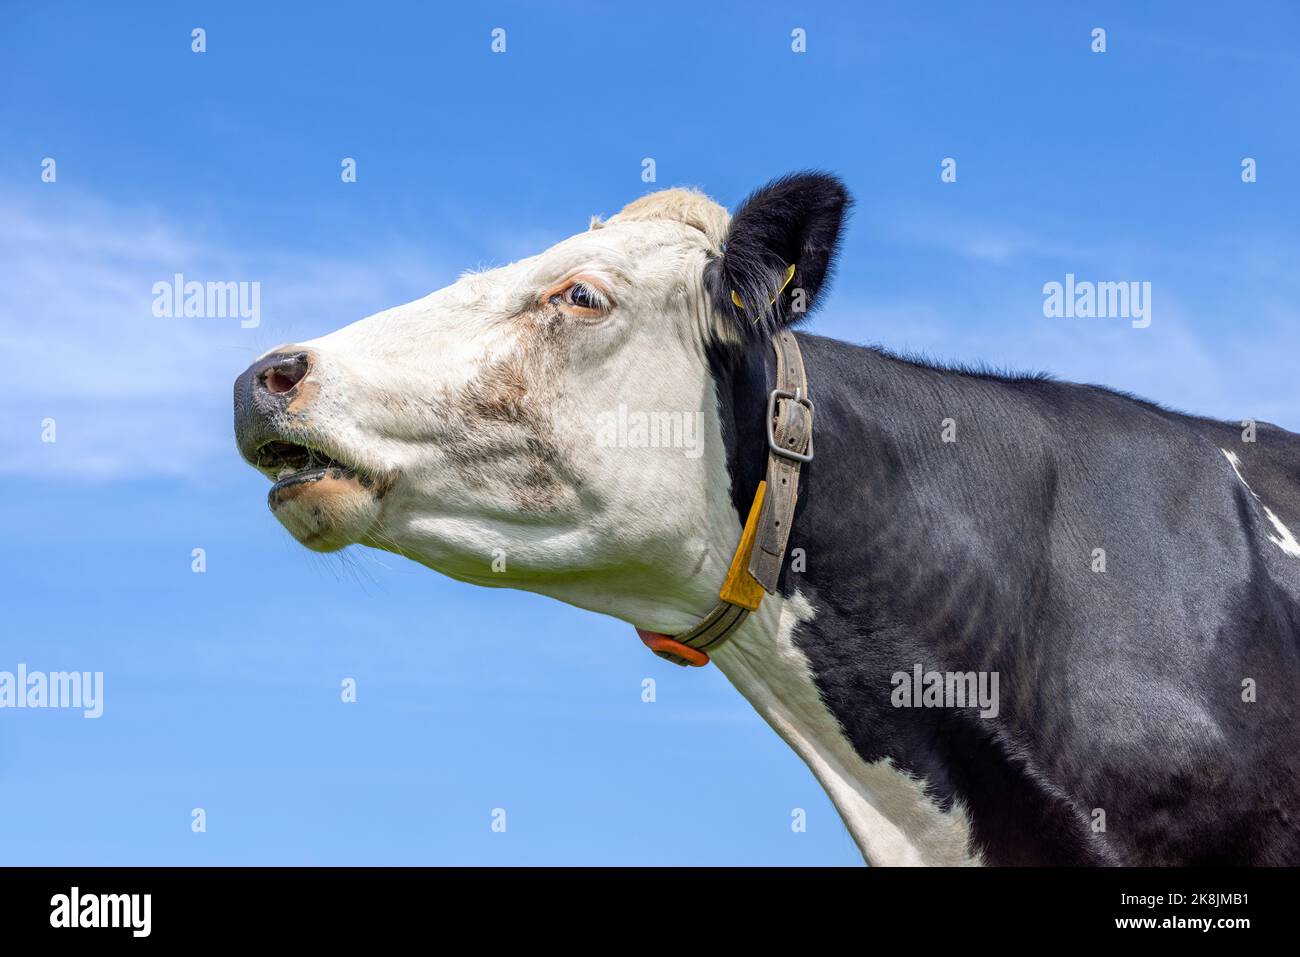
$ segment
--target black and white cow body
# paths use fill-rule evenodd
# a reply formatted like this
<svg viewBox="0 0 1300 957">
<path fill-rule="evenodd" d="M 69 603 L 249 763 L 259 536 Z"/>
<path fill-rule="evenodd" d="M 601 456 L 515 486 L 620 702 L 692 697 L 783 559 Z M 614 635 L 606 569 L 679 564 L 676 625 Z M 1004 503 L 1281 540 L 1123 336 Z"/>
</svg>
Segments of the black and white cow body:
<svg viewBox="0 0 1300 957">
<path fill-rule="evenodd" d="M 1300 559 L 1300 437 L 1263 423 L 1252 429 L 1185 416 L 1102 388 L 927 365 L 798 332 L 814 410 L 815 458 L 803 467 L 789 550 L 778 588 L 710 658 L 822 783 L 867 860 L 874 864 L 1300 864 Z M 755 192 L 734 216 L 699 193 L 675 189 L 649 195 L 536 257 L 480 274 L 311 342 L 281 347 L 254 363 L 235 383 L 235 430 L 242 455 L 271 479 L 270 508 L 300 542 L 323 552 L 358 543 L 399 553 L 464 582 L 536 591 L 667 636 L 685 632 L 714 606 L 767 460 L 766 407 L 774 376 L 770 337 L 822 302 L 849 199 L 837 178 L 801 173 Z M 692 454 L 593 440 L 593 422 L 627 406 L 694 418 L 702 441 Z M 993 699 L 929 697 L 928 676 L 989 681 Z"/>
<path fill-rule="evenodd" d="M 885 760 L 923 780 L 943 807 L 959 801 L 968 811 L 974 848 L 990 864 L 1271 864 L 1300 862 L 1300 556 L 1272 525 L 1263 502 L 1290 528 L 1300 527 L 1300 437 L 1261 423 L 1251 444 L 1238 426 L 1189 417 L 1099 387 L 932 367 L 837 341 L 799 334 L 816 410 L 816 455 L 805 471 L 791 545 L 806 550 L 806 570 L 783 574 L 782 593 L 801 593 L 815 613 L 796 637 L 821 696 L 865 762 Z M 743 517 L 763 471 L 763 402 L 773 374 L 766 350 L 758 347 L 714 356 L 737 513 Z M 981 718 L 976 708 L 894 708 L 891 675 L 916 666 L 941 672 L 998 671 L 1001 705 L 996 719 Z M 1242 701 L 1246 678 L 1258 685 L 1254 702 Z M 955 441 L 943 442 L 941 422 L 954 423 Z M 1094 570 L 1097 548 L 1105 549 L 1105 571 Z"/>
</svg>

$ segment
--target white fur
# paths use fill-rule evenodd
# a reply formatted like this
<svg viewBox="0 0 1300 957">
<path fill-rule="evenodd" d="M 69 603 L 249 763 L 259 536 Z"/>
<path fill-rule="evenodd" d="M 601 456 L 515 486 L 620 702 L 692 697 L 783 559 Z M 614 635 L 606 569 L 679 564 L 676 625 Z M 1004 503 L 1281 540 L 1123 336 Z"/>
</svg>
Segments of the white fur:
<svg viewBox="0 0 1300 957">
<path fill-rule="evenodd" d="M 703 288 L 703 267 L 725 231 L 726 211 L 697 193 L 674 190 L 641 199 L 622 213 L 527 260 L 469 276 L 418 301 L 377 314 L 321 338 L 285 348 L 309 348 L 316 356 L 311 376 L 322 386 L 306 410 L 333 457 L 371 471 L 400 475 L 366 543 L 399 551 L 456 578 L 490 586 L 522 587 L 669 634 L 685 629 L 710 605 L 727 570 L 736 517 L 718 477 L 725 475 L 724 451 L 705 350 L 712 320 Z M 433 438 L 442 423 L 467 414 L 455 395 L 483 370 L 515 354 L 540 363 L 545 319 L 528 313 L 544 291 L 578 272 L 598 277 L 617 304 L 607 318 L 593 322 L 565 320 L 563 365 L 549 388 L 526 398 L 547 424 L 566 467 L 550 509 L 527 512 L 490 478 L 468 481 Z M 701 449 L 603 447 L 593 439 L 600 415 L 615 412 L 622 402 L 642 411 L 698 416 Z M 492 566 L 496 554 L 505 556 L 505 570 Z"/>
<path fill-rule="evenodd" d="M 1242 474 L 1240 459 L 1235 453 L 1224 449 L 1220 449 L 1231 465 L 1240 482 L 1260 505 L 1265 515 L 1277 534 L 1268 536 L 1269 540 L 1276 545 L 1285 553 L 1289 555 L 1300 557 L 1300 543 L 1293 534 L 1272 509 L 1265 505 L 1247 482 Z"/>
</svg>

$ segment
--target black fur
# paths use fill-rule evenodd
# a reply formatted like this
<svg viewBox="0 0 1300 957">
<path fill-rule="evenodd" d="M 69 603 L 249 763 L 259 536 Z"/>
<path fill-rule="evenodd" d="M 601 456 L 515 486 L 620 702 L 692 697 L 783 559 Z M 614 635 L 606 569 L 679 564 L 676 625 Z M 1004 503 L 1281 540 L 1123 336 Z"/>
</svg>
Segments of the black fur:
<svg viewBox="0 0 1300 957">
<path fill-rule="evenodd" d="M 1187 416 L 1095 386 L 939 368 L 837 341 L 799 334 L 816 408 L 816 458 L 805 469 L 790 547 L 805 550 L 807 570 L 782 573 L 781 592 L 802 592 L 817 613 L 797 634 L 823 697 L 864 761 L 886 759 L 925 780 L 942 808 L 962 801 L 972 820 L 974 849 L 996 864 L 1300 864 L 1300 560 L 1270 541 L 1276 534 L 1219 449 L 1233 450 L 1251 487 L 1291 530 L 1300 530 L 1300 436 L 1260 423 L 1257 443 L 1242 443 L 1239 426 Z M 715 347 L 711 355 L 738 518 L 743 519 L 765 465 L 764 400 L 773 377 L 770 347 L 755 342 L 744 348 Z M 988 721 L 971 709 L 894 708 L 890 675 L 918 663 L 930 671 L 999 671 L 1001 714 Z M 1107 572 L 1091 570 L 1091 548 L 1107 549 Z M 941 442 L 941 421 L 957 422 L 957 442 Z M 1258 683 L 1258 701 L 1241 700 L 1246 677 Z M 1105 831 L 1092 827 L 1097 809 L 1105 812 Z"/>
<path fill-rule="evenodd" d="M 722 256 L 709 263 L 704 276 L 718 314 L 730 318 L 746 340 L 765 340 L 778 328 L 798 322 L 815 308 L 831 278 L 844 218 L 853 203 L 843 183 L 833 175 L 817 172 L 801 172 L 778 178 L 750 195 L 733 216 Z M 791 264 L 797 269 L 788 286 L 777 296 Z M 733 290 L 744 305 L 738 309 L 732 299 Z"/>
</svg>

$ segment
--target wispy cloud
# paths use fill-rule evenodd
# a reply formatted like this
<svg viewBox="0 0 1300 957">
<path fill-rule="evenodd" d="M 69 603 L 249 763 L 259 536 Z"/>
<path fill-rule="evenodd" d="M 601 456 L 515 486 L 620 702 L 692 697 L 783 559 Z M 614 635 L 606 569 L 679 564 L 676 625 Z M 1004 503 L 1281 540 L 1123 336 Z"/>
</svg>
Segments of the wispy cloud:
<svg viewBox="0 0 1300 957">
<path fill-rule="evenodd" d="M 159 212 L 125 209 L 91 198 L 63 192 L 47 206 L 0 196 L 0 257 L 9 267 L 0 275 L 0 373 L 7 387 L 0 399 L 0 471 L 97 479 L 130 476 L 192 474 L 231 454 L 230 389 L 235 375 L 257 355 L 278 344 L 317 335 L 374 312 L 424 294 L 453 277 L 428 251 L 390 244 L 355 255 L 310 256 L 290 250 L 252 246 L 220 223 L 181 223 Z M 199 281 L 260 282 L 262 320 L 256 328 L 241 328 L 238 318 L 159 318 L 153 315 L 153 285 L 178 273 Z M 41 442 L 41 422 L 55 418 L 57 442 Z"/>
</svg>

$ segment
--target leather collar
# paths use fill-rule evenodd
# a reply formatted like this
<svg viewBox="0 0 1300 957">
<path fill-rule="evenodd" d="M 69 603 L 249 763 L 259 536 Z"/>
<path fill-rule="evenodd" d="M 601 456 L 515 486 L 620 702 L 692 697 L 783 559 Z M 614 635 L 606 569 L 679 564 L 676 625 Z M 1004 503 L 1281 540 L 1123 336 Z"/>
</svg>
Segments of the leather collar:
<svg viewBox="0 0 1300 957">
<path fill-rule="evenodd" d="M 776 355 L 776 383 L 768 396 L 766 418 L 768 449 L 766 477 L 759 483 L 717 604 L 699 623 L 674 637 L 637 628 L 641 640 L 659 656 L 678 665 L 702 667 L 710 662 L 708 652 L 724 643 L 760 605 L 766 594 L 775 594 L 784 560 L 796 506 L 801 465 L 813 459 L 812 433 L 814 406 L 808 396 L 807 378 L 802 356 L 793 332 L 782 330 L 771 339 Z"/>
</svg>

